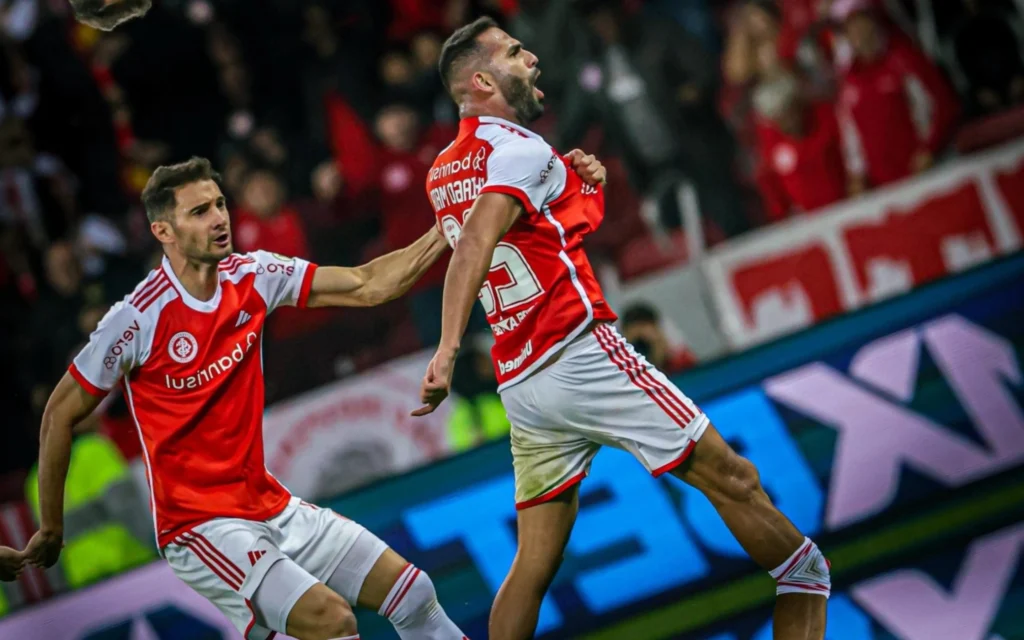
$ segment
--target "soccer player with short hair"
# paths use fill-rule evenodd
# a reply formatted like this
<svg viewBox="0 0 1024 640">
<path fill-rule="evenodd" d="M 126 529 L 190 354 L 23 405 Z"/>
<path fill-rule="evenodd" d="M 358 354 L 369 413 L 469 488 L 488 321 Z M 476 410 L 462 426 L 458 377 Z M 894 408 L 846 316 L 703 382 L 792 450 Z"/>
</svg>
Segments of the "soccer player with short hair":
<svg viewBox="0 0 1024 640">
<path fill-rule="evenodd" d="M 558 569 L 578 508 L 578 489 L 601 445 L 629 450 L 655 477 L 669 472 L 698 489 L 709 499 L 744 549 L 777 580 L 774 632 L 775 640 L 820 640 L 824 635 L 831 574 L 825 556 L 773 504 L 761 486 L 756 468 L 730 448 L 699 408 L 621 337 L 614 327 L 616 315 L 608 305 L 582 246 L 584 236 L 598 227 L 604 214 L 604 187 L 585 184 L 572 171 L 578 155 L 562 156 L 526 126 L 541 115 L 543 94 L 537 87 L 538 59 L 486 17 L 457 30 L 444 45 L 438 66 L 444 82 L 462 117 L 458 138 L 437 157 L 425 185 L 440 227 L 455 250 L 445 280 L 442 340 L 424 378 L 418 415 L 429 413 L 448 395 L 455 360 L 474 300 L 482 302 L 496 338 L 493 354 L 502 400 L 510 420 L 518 526 L 518 552 L 491 608 L 490 640 L 520 640 L 533 637 L 541 601 Z"/>
<path fill-rule="evenodd" d="M 442 610 L 430 578 L 357 523 L 293 497 L 265 468 L 262 432 L 263 399 L 262 336 L 266 316 L 282 305 L 305 307 L 377 305 L 402 295 L 448 248 L 442 236 L 432 227 L 414 244 L 357 267 L 319 267 L 304 260 L 263 252 L 233 254 L 230 220 L 218 177 L 207 160 L 197 159 L 156 169 L 142 195 L 152 232 L 165 249 L 162 264 L 107 313 L 49 399 L 42 419 L 39 475 L 41 527 L 23 553 L 32 565 L 48 567 L 57 562 L 62 545 L 63 499 L 74 425 L 91 413 L 111 388 L 120 383 L 141 440 L 150 488 L 159 550 L 179 578 L 218 607 L 248 639 L 263 640 L 281 632 L 302 640 L 358 638 L 352 606 L 369 607 L 389 619 L 404 640 L 462 640 L 464 635 Z"/>
</svg>

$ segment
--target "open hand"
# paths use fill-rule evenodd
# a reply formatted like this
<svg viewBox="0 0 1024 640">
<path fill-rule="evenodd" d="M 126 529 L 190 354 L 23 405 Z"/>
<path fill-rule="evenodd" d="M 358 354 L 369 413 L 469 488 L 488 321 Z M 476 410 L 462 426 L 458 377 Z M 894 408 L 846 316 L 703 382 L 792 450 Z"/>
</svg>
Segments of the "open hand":
<svg viewBox="0 0 1024 640">
<path fill-rule="evenodd" d="M 420 400 L 425 405 L 413 411 L 410 415 L 418 417 L 432 413 L 450 393 L 451 381 L 454 367 L 455 351 L 439 348 L 429 364 L 421 386 Z"/>
<path fill-rule="evenodd" d="M 591 154 L 585 154 L 581 149 L 574 149 L 565 156 L 571 161 L 571 165 L 573 169 L 580 177 L 583 181 L 592 186 L 599 184 L 605 184 L 607 181 L 607 171 L 603 164 Z"/>
<path fill-rule="evenodd" d="M 25 559 L 21 551 L 5 546 L 0 546 L 0 581 L 10 582 L 16 579 L 21 573 L 25 563 Z"/>
<path fill-rule="evenodd" d="M 57 563 L 63 545 L 62 534 L 39 530 L 31 539 L 22 553 L 26 562 L 31 565 L 42 568 L 48 568 Z"/>
</svg>

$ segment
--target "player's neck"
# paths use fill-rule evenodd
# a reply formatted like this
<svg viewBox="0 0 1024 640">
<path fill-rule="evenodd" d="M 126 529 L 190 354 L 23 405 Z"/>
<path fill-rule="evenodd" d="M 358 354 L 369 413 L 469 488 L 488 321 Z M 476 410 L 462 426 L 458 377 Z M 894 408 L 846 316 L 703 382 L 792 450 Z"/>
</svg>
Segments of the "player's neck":
<svg viewBox="0 0 1024 640">
<path fill-rule="evenodd" d="M 526 127 L 517 117 L 514 109 L 505 104 L 494 104 L 487 102 L 483 103 L 475 102 L 464 102 L 459 107 L 460 119 L 484 116 L 501 118 L 507 120 L 520 126 Z"/>
<path fill-rule="evenodd" d="M 209 301 L 215 296 L 218 285 L 218 265 L 200 262 L 192 261 L 183 256 L 168 254 L 167 258 L 173 272 L 184 289 L 194 298 L 201 301 Z"/>
</svg>

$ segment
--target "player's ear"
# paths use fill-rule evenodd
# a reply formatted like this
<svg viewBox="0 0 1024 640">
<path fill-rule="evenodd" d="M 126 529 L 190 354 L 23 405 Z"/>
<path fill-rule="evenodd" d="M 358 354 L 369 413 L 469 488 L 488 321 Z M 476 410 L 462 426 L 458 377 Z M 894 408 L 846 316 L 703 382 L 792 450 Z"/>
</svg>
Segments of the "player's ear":
<svg viewBox="0 0 1024 640">
<path fill-rule="evenodd" d="M 475 91 L 488 92 L 492 92 L 496 89 L 496 85 L 494 77 L 491 74 L 484 71 L 478 71 L 473 73 L 470 80 L 472 87 Z"/>
<path fill-rule="evenodd" d="M 165 219 L 160 219 L 150 223 L 151 231 L 158 241 L 164 244 L 168 244 L 174 241 L 174 234 L 172 226 L 169 220 Z"/>
</svg>

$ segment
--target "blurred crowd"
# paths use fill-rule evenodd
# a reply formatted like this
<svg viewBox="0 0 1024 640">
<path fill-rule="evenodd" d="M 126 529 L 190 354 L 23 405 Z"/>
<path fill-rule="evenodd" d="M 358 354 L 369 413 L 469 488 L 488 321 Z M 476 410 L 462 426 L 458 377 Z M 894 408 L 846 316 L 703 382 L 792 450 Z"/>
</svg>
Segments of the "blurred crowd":
<svg viewBox="0 0 1024 640">
<path fill-rule="evenodd" d="M 615 266 L 623 279 L 695 257 L 694 253 L 764 224 L 801 215 L 925 171 L 955 153 L 965 130 L 994 113 L 1013 113 L 1024 100 L 1021 4 L 1012 0 L 412 0 L 159 0 L 148 16 L 106 34 L 72 22 L 66 0 L 0 0 L 0 349 L 6 446 L 0 454 L 0 501 L 23 495 L 25 474 L 35 460 L 38 422 L 49 392 L 110 305 L 127 294 L 160 257 L 140 208 L 139 193 L 155 166 L 197 155 L 209 157 L 221 171 L 231 206 L 236 250 L 264 249 L 329 264 L 357 264 L 415 240 L 434 220 L 422 187 L 428 166 L 457 131 L 457 114 L 435 71 L 442 41 L 451 30 L 478 15 L 492 15 L 540 58 L 548 110 L 535 127 L 563 152 L 578 146 L 603 158 L 610 175 L 605 225 L 590 238 L 592 259 Z M 434 343 L 440 334 L 441 293 L 447 261 L 441 262 L 401 301 L 359 312 L 281 310 L 266 327 L 268 403 Z M 494 403 L 495 380 L 482 337 L 469 350 L 455 389 L 472 402 L 459 410 L 458 449 L 501 435 L 508 428 Z M 626 335 L 658 365 L 673 373 L 695 364 L 691 353 L 668 347 L 655 310 L 642 304 L 623 313 Z M 139 453 L 123 400 L 113 396 L 83 429 L 108 433 L 128 459 Z M 472 325 L 487 334 L 482 317 Z"/>
</svg>

